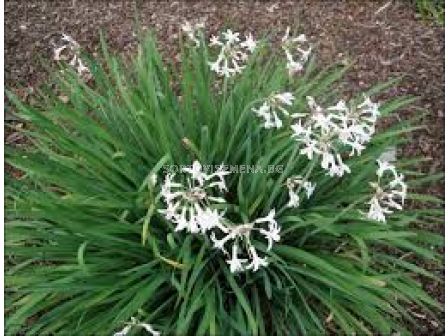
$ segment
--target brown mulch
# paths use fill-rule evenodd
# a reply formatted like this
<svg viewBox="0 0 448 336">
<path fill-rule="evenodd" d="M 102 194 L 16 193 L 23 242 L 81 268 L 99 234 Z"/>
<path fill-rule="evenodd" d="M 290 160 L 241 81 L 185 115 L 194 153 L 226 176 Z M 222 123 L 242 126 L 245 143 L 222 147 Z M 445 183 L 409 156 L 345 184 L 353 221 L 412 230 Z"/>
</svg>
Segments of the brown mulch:
<svg viewBox="0 0 448 336">
<path fill-rule="evenodd" d="M 375 84 L 401 75 L 404 79 L 381 98 L 408 94 L 420 97 L 414 107 L 403 110 L 398 117 L 406 119 L 418 112 L 418 108 L 428 109 L 429 113 L 424 119 L 425 130 L 414 133 L 409 144 L 401 149 L 401 154 L 408 157 L 426 157 L 429 163 L 422 166 L 423 171 L 433 173 L 444 171 L 444 28 L 433 23 L 420 19 L 408 1 L 272 1 L 268 2 L 242 1 L 174 1 L 170 2 L 152 1 L 58 1 L 42 0 L 38 1 L 5 1 L 5 86 L 16 91 L 24 98 L 32 96 L 33 90 L 46 80 L 47 76 L 41 61 L 50 58 L 47 46 L 48 39 L 53 33 L 64 32 L 70 35 L 89 52 L 96 56 L 99 48 L 99 29 L 106 31 L 108 42 L 113 50 L 128 53 L 135 50 L 136 38 L 133 33 L 135 8 L 137 8 L 143 27 L 155 30 L 165 57 L 176 59 L 178 25 L 185 20 L 205 19 L 208 32 L 216 32 L 223 26 L 229 26 L 242 31 L 253 31 L 255 35 L 270 31 L 283 31 L 287 25 L 297 25 L 316 45 L 316 53 L 321 64 L 355 62 L 347 76 L 346 92 L 351 93 L 366 89 Z M 424 316 L 420 316 L 421 330 L 415 331 L 416 335 L 442 335 L 444 326 Z M 443 285 L 425 281 L 424 286 L 439 302 L 444 302 Z M 442 181 L 428 187 L 427 192 L 444 198 L 444 186 Z M 8 144 L 20 141 L 16 132 L 10 131 L 5 139 Z M 6 106 L 6 124 L 20 126 L 10 113 Z M 429 228 L 443 234 L 444 227 Z"/>
</svg>

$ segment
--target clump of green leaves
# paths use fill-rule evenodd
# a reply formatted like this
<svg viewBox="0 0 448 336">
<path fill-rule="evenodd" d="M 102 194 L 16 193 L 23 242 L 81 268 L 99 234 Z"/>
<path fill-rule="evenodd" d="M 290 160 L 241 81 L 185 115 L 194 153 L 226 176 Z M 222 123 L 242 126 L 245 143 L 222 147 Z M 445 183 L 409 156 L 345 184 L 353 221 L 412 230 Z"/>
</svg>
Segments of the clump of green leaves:
<svg viewBox="0 0 448 336">
<path fill-rule="evenodd" d="M 433 20 L 440 25 L 444 25 L 445 15 L 445 0 L 415 0 L 415 5 L 417 10 L 424 18 Z"/>
<path fill-rule="evenodd" d="M 209 51 L 203 40 L 198 48 L 184 46 L 180 68 L 163 64 L 153 39 L 149 37 L 143 41 L 133 63 L 126 63 L 109 53 L 103 42 L 103 60 L 87 62 L 93 79 L 88 85 L 73 72 L 66 71 L 58 77 L 58 87 L 69 101 L 61 100 L 52 90 L 42 91 L 38 106 L 26 106 L 11 94 L 20 115 L 31 126 L 24 131 L 31 144 L 28 148 L 9 150 L 6 160 L 24 174 L 19 180 L 9 182 L 7 188 L 6 254 L 9 264 L 6 276 L 7 333 L 101 335 L 120 330 L 133 318 L 135 326 L 146 322 L 164 335 L 273 335 L 342 333 L 340 334 L 406 333 L 406 325 L 414 319 L 406 310 L 406 304 L 416 304 L 430 316 L 441 305 L 422 291 L 415 274 L 438 281 L 436 277 L 417 265 L 418 258 L 440 263 L 440 257 L 432 247 L 444 244 L 442 238 L 429 232 L 412 229 L 415 223 L 436 224 L 444 219 L 439 199 L 411 192 L 408 199 L 426 202 L 424 207 L 392 213 L 385 224 L 366 219 L 358 209 L 372 192 L 369 184 L 376 176 L 376 160 L 387 148 L 403 144 L 408 133 L 416 129 L 414 121 L 403 121 L 375 134 L 362 155 L 344 159 L 352 172 L 334 179 L 321 169 L 309 170 L 310 161 L 299 153 L 299 144 L 286 132 L 263 129 L 251 110 L 254 103 L 286 88 L 295 95 L 294 110 L 306 111 L 306 96 L 317 97 L 321 102 L 335 103 L 337 95 L 333 85 L 342 78 L 345 68 L 336 67 L 320 70 L 312 62 L 299 74 L 286 72 L 285 61 L 265 45 L 257 49 L 239 75 L 223 79 L 215 76 L 209 67 Z M 158 210 L 163 207 L 155 177 L 163 179 L 165 165 L 190 165 L 194 160 L 213 165 L 280 165 L 283 169 L 254 174 L 234 173 L 227 181 L 226 202 L 227 216 L 236 222 L 247 222 L 266 214 L 269 209 L 283 209 L 276 219 L 282 228 L 281 238 L 268 253 L 269 265 L 254 272 L 233 273 L 208 238 L 175 231 L 173 225 Z M 288 197 L 285 181 L 291 175 L 305 176 L 319 185 L 312 198 L 303 200 L 298 208 L 284 208 Z M 422 176 L 412 170 L 420 160 L 401 160 L 397 165 L 407 175 L 409 188 L 416 188 L 439 177 Z M 387 117 L 414 100 L 410 97 L 397 97 L 380 105 L 381 117 Z M 392 83 L 371 88 L 368 95 L 375 95 Z"/>
</svg>

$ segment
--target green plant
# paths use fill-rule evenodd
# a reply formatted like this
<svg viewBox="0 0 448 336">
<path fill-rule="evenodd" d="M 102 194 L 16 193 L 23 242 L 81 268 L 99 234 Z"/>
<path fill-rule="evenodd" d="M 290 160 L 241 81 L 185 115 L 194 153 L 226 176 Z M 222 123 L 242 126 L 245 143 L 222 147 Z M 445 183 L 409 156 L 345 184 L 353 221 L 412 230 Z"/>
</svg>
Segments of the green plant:
<svg viewBox="0 0 448 336">
<path fill-rule="evenodd" d="M 444 24 L 445 6 L 445 0 L 416 0 L 415 3 L 418 12 L 425 18 L 433 19 L 439 24 Z"/>
<path fill-rule="evenodd" d="M 406 256 L 413 255 L 439 263 L 441 257 L 430 247 L 444 244 L 438 235 L 412 229 L 414 223 L 435 223 L 444 221 L 439 199 L 411 192 L 407 198 L 424 202 L 428 206 L 392 213 L 384 224 L 368 219 L 359 210 L 365 210 L 372 191 L 369 181 L 377 180 L 375 160 L 388 148 L 406 142 L 405 135 L 416 129 L 415 122 L 403 121 L 375 134 L 360 156 L 343 157 L 351 172 L 333 178 L 314 160 L 300 154 L 300 143 L 291 138 L 290 119 L 285 115 L 280 129 L 280 122 L 257 110 L 265 119 L 270 129 L 264 129 L 252 108 L 256 108 L 274 92 L 291 91 L 295 98 L 290 110 L 308 113 L 307 98 L 313 96 L 323 103 L 334 103 L 337 95 L 333 85 L 342 77 L 346 68 L 334 67 L 319 71 L 311 60 L 300 75 L 295 75 L 304 59 L 288 58 L 288 74 L 282 57 L 270 51 L 267 42 L 257 48 L 239 75 L 219 78 L 210 71 L 208 61 L 213 51 L 204 46 L 203 36 L 189 35 L 199 48 L 186 45 L 182 48 L 181 75 L 175 65 L 165 67 L 151 37 L 144 40 L 134 61 L 128 64 L 111 55 L 103 42 L 103 64 L 95 60 L 87 61 L 93 80 L 89 86 L 70 70 L 58 76 L 58 88 L 69 100 L 62 100 L 51 90 L 42 91 L 38 106 L 27 106 L 10 94 L 20 114 L 31 125 L 25 132 L 31 144 L 28 149 L 7 151 L 7 161 L 24 173 L 20 180 L 9 180 L 7 187 L 6 255 L 9 261 L 6 276 L 7 333 L 97 335 L 107 335 L 119 330 L 132 318 L 132 327 L 144 321 L 163 334 L 220 335 L 314 335 L 329 332 L 352 334 L 406 332 L 405 321 L 414 322 L 404 306 L 413 302 L 430 315 L 441 305 L 426 294 L 413 275 L 419 275 L 440 281 Z M 189 165 L 196 160 L 204 164 L 279 166 L 283 169 L 251 174 L 236 172 L 225 176 L 227 191 L 223 189 L 214 210 L 226 210 L 225 216 L 230 223 L 247 223 L 268 214 L 270 209 L 277 210 L 275 218 L 281 227 L 281 238 L 269 251 L 263 239 L 255 239 L 253 245 L 268 256 L 269 264 L 254 271 L 231 272 L 221 251 L 214 249 L 210 236 L 175 230 L 175 225 L 162 214 L 167 202 L 159 193 L 166 175 L 167 165 Z M 312 197 L 302 200 L 299 207 L 288 207 L 287 176 L 300 176 L 288 181 L 291 192 L 298 181 L 309 180 L 318 185 Z M 441 176 L 422 176 L 411 169 L 421 161 L 407 159 L 396 164 L 409 178 L 407 185 L 413 189 Z M 398 97 L 383 104 L 380 109 L 382 118 L 415 101 L 411 97 Z M 367 94 L 373 96 L 394 83 L 393 81 L 371 89 Z M 181 172 L 173 180 L 184 183 Z"/>
</svg>

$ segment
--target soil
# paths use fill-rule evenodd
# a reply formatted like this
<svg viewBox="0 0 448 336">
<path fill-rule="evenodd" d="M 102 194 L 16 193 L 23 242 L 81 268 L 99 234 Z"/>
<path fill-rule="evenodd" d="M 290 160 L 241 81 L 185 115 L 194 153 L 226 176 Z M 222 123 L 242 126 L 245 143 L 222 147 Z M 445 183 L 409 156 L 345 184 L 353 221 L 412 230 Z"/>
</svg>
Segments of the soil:
<svg viewBox="0 0 448 336">
<path fill-rule="evenodd" d="M 408 157 L 426 157 L 428 163 L 421 166 L 421 171 L 432 174 L 444 171 L 444 28 L 433 22 L 424 20 L 418 15 L 409 1 L 245 1 L 115 1 L 16 1 L 6 0 L 5 5 L 5 86 L 16 92 L 24 99 L 31 99 L 36 88 L 48 78 L 45 64 L 50 62 L 48 41 L 52 34 L 63 32 L 71 36 L 89 53 L 97 56 L 99 48 L 99 30 L 106 32 L 108 44 L 114 51 L 127 54 L 135 51 L 137 41 L 134 32 L 134 22 L 136 9 L 144 29 L 151 29 L 155 31 L 162 52 L 167 59 L 178 59 L 177 36 L 180 24 L 187 20 L 194 21 L 205 20 L 208 33 L 215 33 L 225 26 L 246 32 L 252 31 L 256 36 L 268 31 L 282 33 L 287 26 L 298 26 L 314 43 L 318 61 L 321 65 L 354 62 L 346 77 L 345 92 L 349 95 L 366 89 L 379 82 L 402 76 L 401 82 L 383 95 L 381 99 L 399 95 L 414 95 L 420 98 L 413 106 L 400 111 L 398 118 L 407 119 L 424 109 L 429 112 L 424 118 L 425 129 L 414 133 L 409 144 L 399 150 L 399 154 Z M 442 314 L 437 321 L 416 311 L 415 316 L 420 325 L 414 335 L 442 335 L 444 328 Z M 5 141 L 8 145 L 21 143 L 21 139 L 15 128 L 24 126 L 12 114 L 6 101 L 5 118 L 7 129 Z M 444 296 L 443 285 L 425 280 L 424 287 L 443 304 Z M 444 198 L 444 185 L 442 181 L 428 187 L 426 192 Z M 445 229 L 441 226 L 428 228 L 443 235 Z M 443 277 L 443 269 L 432 269 Z"/>
</svg>

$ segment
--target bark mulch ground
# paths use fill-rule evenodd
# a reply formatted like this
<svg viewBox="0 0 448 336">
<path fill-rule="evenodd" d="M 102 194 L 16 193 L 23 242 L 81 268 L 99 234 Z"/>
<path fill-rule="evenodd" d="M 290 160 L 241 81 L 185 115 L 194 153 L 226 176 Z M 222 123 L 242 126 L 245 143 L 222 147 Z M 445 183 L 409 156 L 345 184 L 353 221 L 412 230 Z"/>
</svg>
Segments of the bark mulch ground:
<svg viewBox="0 0 448 336">
<path fill-rule="evenodd" d="M 409 157 L 426 157 L 429 163 L 421 166 L 422 171 L 432 174 L 444 171 L 444 28 L 433 23 L 420 19 L 409 1 L 279 1 L 275 2 L 235 1 L 173 1 L 169 2 L 131 1 L 15 1 L 7 0 L 5 4 L 5 83 L 7 88 L 15 90 L 24 98 L 32 98 L 32 91 L 47 79 L 47 74 L 40 60 L 50 58 L 47 46 L 49 36 L 54 33 L 64 32 L 70 35 L 89 52 L 95 55 L 99 48 L 99 29 L 106 31 L 109 45 L 114 51 L 128 53 L 135 50 L 136 38 L 133 32 L 135 7 L 145 28 L 155 30 L 164 55 L 169 58 L 177 58 L 177 36 L 179 24 L 187 20 L 205 20 L 208 32 L 216 32 L 224 25 L 243 31 L 253 31 L 256 35 L 268 31 L 277 31 L 281 33 L 287 25 L 297 25 L 316 45 L 316 54 L 321 64 L 355 62 L 346 77 L 347 81 L 345 89 L 348 94 L 367 89 L 374 84 L 402 75 L 402 81 L 382 97 L 411 94 L 421 98 L 413 106 L 400 112 L 399 118 L 407 119 L 419 112 L 419 107 L 430 111 L 423 121 L 427 129 L 414 133 L 409 144 L 400 150 L 400 154 Z M 420 324 L 414 335 L 442 335 L 444 328 L 443 324 L 417 312 L 414 313 Z M 442 284 L 425 281 L 424 286 L 439 302 L 444 302 L 444 293 Z M 442 197 L 444 192 L 443 181 L 428 187 L 427 192 Z M 21 142 L 18 133 L 8 130 L 5 141 L 10 144 Z M 15 120 L 6 106 L 6 124 L 20 127 L 20 122 Z M 429 229 L 443 234 L 445 228 L 441 226 Z M 443 278 L 443 270 L 435 270 Z"/>
</svg>

